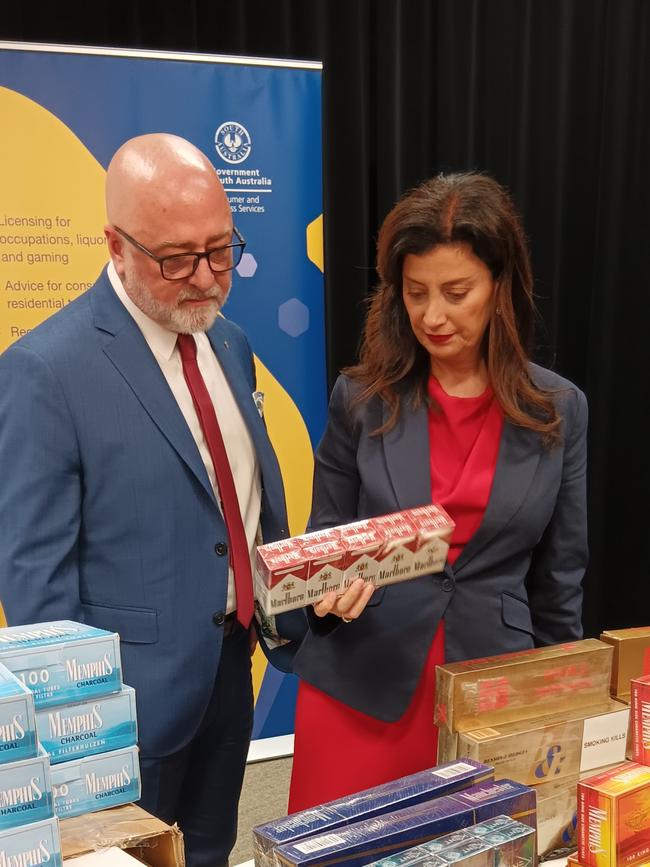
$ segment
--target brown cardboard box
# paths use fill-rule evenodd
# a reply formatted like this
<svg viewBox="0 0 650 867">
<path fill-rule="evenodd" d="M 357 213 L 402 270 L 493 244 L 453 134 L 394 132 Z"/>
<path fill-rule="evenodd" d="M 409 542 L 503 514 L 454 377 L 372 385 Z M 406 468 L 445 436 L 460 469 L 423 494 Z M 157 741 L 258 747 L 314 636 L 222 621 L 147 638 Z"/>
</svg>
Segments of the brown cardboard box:
<svg viewBox="0 0 650 867">
<path fill-rule="evenodd" d="M 62 853 L 64 859 L 70 858 L 99 849 L 115 846 L 125 850 L 151 867 L 185 867 L 183 836 L 177 826 L 171 827 L 134 804 L 128 804 L 107 810 L 66 819 L 60 821 Z"/>
<path fill-rule="evenodd" d="M 436 670 L 436 694 L 435 723 L 455 733 L 537 717 L 545 709 L 551 707 L 556 713 L 597 704 L 608 699 L 613 647 L 594 638 L 570 643 L 438 666 Z"/>
<path fill-rule="evenodd" d="M 494 767 L 496 778 L 509 778 L 527 785 L 535 785 L 624 761 L 630 711 L 628 707 L 613 699 L 609 699 L 597 706 L 495 726 L 490 726 L 458 734 L 458 754 Z"/>
<path fill-rule="evenodd" d="M 630 698 L 630 680 L 650 673 L 650 626 L 615 630 L 608 630 L 603 632 L 600 637 L 601 641 L 611 644 L 614 648 L 611 685 L 611 695 L 618 697 Z"/>
</svg>

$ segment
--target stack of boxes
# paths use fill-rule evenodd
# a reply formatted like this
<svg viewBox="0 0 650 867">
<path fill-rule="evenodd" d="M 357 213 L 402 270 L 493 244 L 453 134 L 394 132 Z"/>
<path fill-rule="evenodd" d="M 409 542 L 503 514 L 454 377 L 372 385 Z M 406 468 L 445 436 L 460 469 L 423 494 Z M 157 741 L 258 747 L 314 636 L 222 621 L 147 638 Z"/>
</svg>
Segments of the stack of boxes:
<svg viewBox="0 0 650 867">
<path fill-rule="evenodd" d="M 134 690 L 122 684 L 118 635 L 69 620 L 0 629 L 0 660 L 33 695 L 37 735 L 52 764 L 51 773 L 54 812 L 60 818 L 79 815 L 138 800 L 140 796 L 140 779 L 137 746 L 136 710 Z"/>
<path fill-rule="evenodd" d="M 467 756 L 493 766 L 496 778 L 506 777 L 534 787 L 537 794 L 539 854 L 558 848 L 570 847 L 576 843 L 576 787 L 580 777 L 624 760 L 630 709 L 609 697 L 613 648 L 603 642 L 591 639 L 517 653 L 439 666 L 437 676 L 435 721 L 439 728 L 439 762 Z M 553 711 L 552 715 L 540 716 L 540 707 Z"/>
<path fill-rule="evenodd" d="M 401 862 L 404 851 L 472 827 L 472 833 L 454 838 L 453 859 L 446 845 L 419 854 L 421 867 L 452 862 L 472 867 L 494 867 L 498 864 L 534 865 L 535 860 L 524 860 L 527 847 L 535 854 L 536 796 L 532 789 L 510 780 L 493 781 L 493 769 L 478 762 L 469 760 L 449 763 L 258 827 L 253 831 L 256 867 L 322 867 L 333 863 L 357 867 L 388 858 Z M 498 840 L 480 841 L 480 824 L 489 820 L 495 824 L 489 829 L 492 834 L 503 833 Z M 505 830 L 511 819 L 526 826 L 526 831 Z M 507 861 L 508 853 L 515 857 L 521 856 L 523 860 Z"/>
<path fill-rule="evenodd" d="M 569 859 L 569 864 L 591 867 L 617 867 L 621 865 L 650 865 L 650 675 L 632 678 L 627 692 L 631 706 L 630 732 L 633 761 L 625 762 L 606 772 L 580 781 L 578 785 L 578 808 L 577 825 L 578 851 L 576 856 Z M 627 672 L 640 670 L 636 663 L 631 669 L 624 661 L 625 648 L 623 643 L 619 648 L 618 662 Z M 625 696 L 625 683 L 616 676 L 611 683 Z M 642 630 L 620 630 L 628 633 Z"/>
<path fill-rule="evenodd" d="M 4 666 L 0 664 L 0 865 L 29 865 L 33 867 L 47 862 L 54 867 L 61 867 L 61 846 L 58 823 L 54 815 L 49 760 L 44 751 L 39 748 L 36 730 L 34 700 L 30 690 Z"/>
<path fill-rule="evenodd" d="M 646 675 L 650 675 L 650 627 L 637 627 L 617 630 L 607 630 L 601 634 L 600 639 L 613 647 L 614 651 L 611 682 L 611 696 L 629 705 L 631 680 Z"/>
</svg>

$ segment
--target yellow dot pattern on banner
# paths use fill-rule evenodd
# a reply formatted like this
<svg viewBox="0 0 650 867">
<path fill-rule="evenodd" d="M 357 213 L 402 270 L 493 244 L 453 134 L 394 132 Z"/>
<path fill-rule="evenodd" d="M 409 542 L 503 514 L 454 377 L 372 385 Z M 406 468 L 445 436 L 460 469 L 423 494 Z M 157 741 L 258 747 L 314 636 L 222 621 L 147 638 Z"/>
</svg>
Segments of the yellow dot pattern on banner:
<svg viewBox="0 0 650 867">
<path fill-rule="evenodd" d="M 25 332 L 71 301 L 94 282 L 108 258 L 103 238 L 105 170 L 72 131 L 49 111 L 19 93 L 0 87 L 0 116 L 11 119 L 11 135 L 0 136 L 0 187 L 2 194 L 0 224 L 0 352 Z M 265 394 L 264 410 L 267 427 L 279 461 L 286 493 L 290 533 L 295 534 L 304 530 L 309 516 L 313 462 L 311 442 L 303 420 L 293 401 L 267 368 L 256 358 L 257 388 Z M 322 221 L 311 223 L 308 233 L 322 270 Z M 259 649 L 253 659 L 255 694 L 257 699 L 266 664 Z M 0 608 L 0 626 L 6 622 Z"/>
<path fill-rule="evenodd" d="M 108 258 L 103 232 L 105 220 L 104 197 L 105 170 L 72 131 L 49 111 L 19 93 L 0 87 L 0 116 L 11 119 L 11 135 L 0 136 L 0 188 L 3 192 L 0 221 L 0 351 L 51 314 L 71 301 L 93 283 Z"/>
<path fill-rule="evenodd" d="M 321 214 L 307 226 L 306 235 L 307 255 L 310 261 L 314 263 L 322 273 L 324 270 L 324 254 L 323 231 L 323 215 Z"/>
</svg>

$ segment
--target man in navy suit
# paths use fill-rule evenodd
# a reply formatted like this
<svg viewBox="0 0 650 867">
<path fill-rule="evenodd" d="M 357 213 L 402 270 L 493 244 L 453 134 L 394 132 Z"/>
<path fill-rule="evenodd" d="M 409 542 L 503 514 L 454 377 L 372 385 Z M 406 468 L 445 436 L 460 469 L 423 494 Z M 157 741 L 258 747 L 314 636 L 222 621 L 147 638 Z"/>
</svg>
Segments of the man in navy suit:
<svg viewBox="0 0 650 867">
<path fill-rule="evenodd" d="M 289 535 L 279 467 L 254 399 L 255 379 L 252 352 L 241 329 L 219 316 L 245 243 L 233 224 L 228 200 L 212 164 L 192 144 L 172 135 L 140 136 L 119 148 L 108 169 L 106 183 L 107 224 L 105 230 L 111 262 L 90 290 L 8 349 L 0 359 L 0 595 L 10 625 L 69 618 L 120 632 L 125 681 L 137 690 L 144 808 L 169 822 L 178 821 L 184 833 L 188 867 L 226 864 L 236 836 L 237 807 L 252 724 L 251 641 L 252 587 L 249 562 L 260 539 L 270 541 Z M 219 429 L 221 457 L 215 454 L 215 425 Z M 286 661 L 289 645 L 271 651 Z"/>
</svg>

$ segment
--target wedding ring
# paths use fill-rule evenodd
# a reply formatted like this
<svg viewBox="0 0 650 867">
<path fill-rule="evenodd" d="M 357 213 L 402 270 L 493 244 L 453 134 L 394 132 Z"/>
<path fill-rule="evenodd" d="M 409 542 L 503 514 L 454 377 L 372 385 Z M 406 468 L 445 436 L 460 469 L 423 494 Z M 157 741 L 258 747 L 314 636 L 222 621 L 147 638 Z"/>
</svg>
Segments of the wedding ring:
<svg viewBox="0 0 650 867">
<path fill-rule="evenodd" d="M 347 624 L 352 622 L 352 619 L 349 619 L 343 616 L 341 618 L 343 622 Z"/>
</svg>

